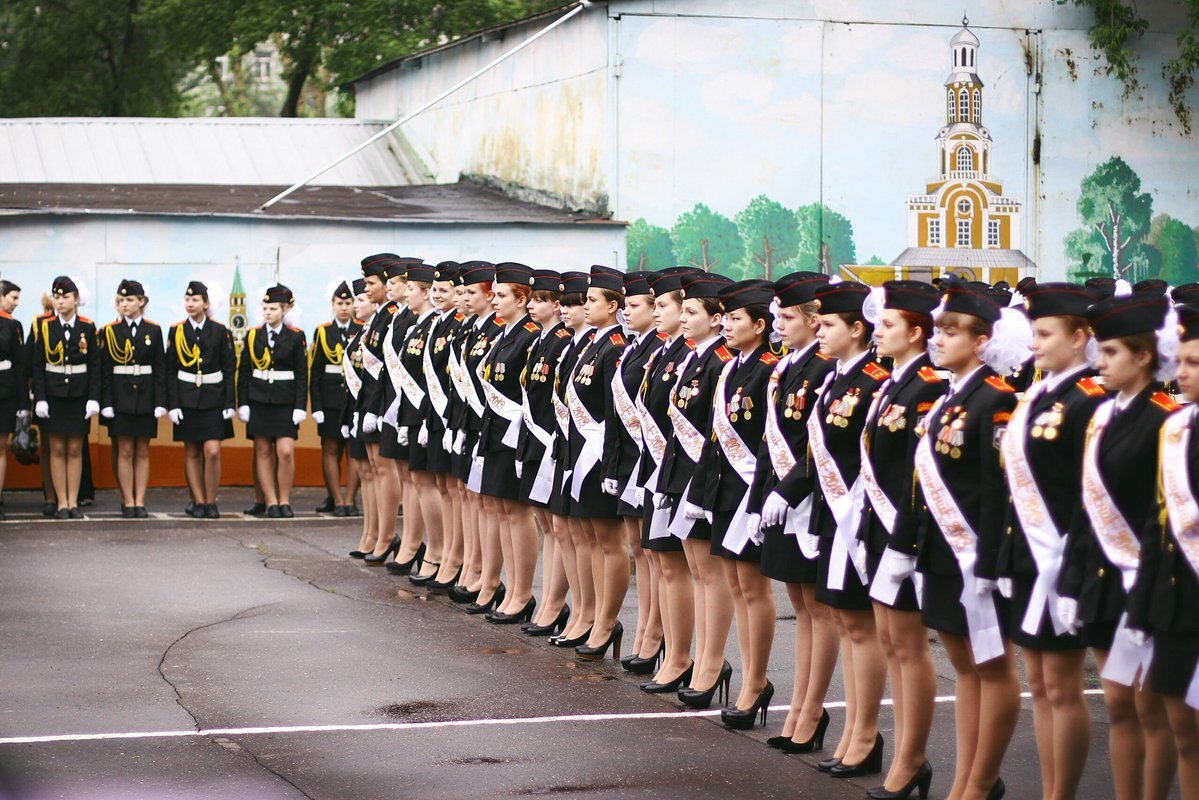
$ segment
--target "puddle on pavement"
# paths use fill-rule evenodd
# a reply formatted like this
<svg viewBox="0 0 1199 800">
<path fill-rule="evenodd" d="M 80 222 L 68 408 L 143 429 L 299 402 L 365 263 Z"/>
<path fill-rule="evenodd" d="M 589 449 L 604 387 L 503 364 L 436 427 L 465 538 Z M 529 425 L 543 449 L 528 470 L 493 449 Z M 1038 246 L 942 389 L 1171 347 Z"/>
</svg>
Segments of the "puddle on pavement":
<svg viewBox="0 0 1199 800">
<path fill-rule="evenodd" d="M 616 784 L 572 784 L 566 785 L 539 787 L 519 791 L 514 794 L 521 796 L 537 796 L 570 795 L 586 792 L 619 790 L 630 788 L 626 785 Z"/>
<path fill-rule="evenodd" d="M 516 654 L 523 652 L 522 648 L 514 647 L 505 648 L 495 647 L 485 647 L 479 648 L 479 652 L 486 655 Z"/>
<path fill-rule="evenodd" d="M 455 704 L 416 700 L 392 704 L 378 708 L 374 713 L 379 716 L 411 722 L 424 721 L 442 721 L 454 718 L 452 712 Z"/>
<path fill-rule="evenodd" d="M 508 763 L 503 759 L 488 757 L 472 757 L 452 760 L 444 763 L 451 765 L 495 765 Z"/>
<path fill-rule="evenodd" d="M 601 674 L 578 674 L 576 675 L 566 676 L 566 679 L 572 682 L 597 682 L 612 681 L 616 679 L 614 676 Z"/>
</svg>

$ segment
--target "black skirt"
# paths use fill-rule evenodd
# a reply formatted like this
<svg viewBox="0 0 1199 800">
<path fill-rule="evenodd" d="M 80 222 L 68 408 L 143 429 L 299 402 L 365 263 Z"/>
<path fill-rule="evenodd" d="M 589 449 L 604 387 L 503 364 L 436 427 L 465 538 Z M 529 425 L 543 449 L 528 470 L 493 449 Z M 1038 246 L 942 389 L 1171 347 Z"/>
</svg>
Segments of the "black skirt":
<svg viewBox="0 0 1199 800">
<path fill-rule="evenodd" d="M 540 502 L 532 500 L 530 496 L 534 488 L 536 477 L 541 468 L 546 456 L 543 450 L 541 455 L 531 456 L 522 461 L 522 470 L 519 483 L 518 497 L 531 506 L 539 508 L 549 508 L 549 502 Z M 553 493 L 551 489 L 551 498 Z"/>
<path fill-rule="evenodd" d="M 410 470 L 428 471 L 429 457 L 428 459 L 429 449 L 434 445 L 431 440 L 425 445 L 418 444 L 420 426 L 409 426 L 407 460 Z"/>
<path fill-rule="evenodd" d="M 516 461 L 514 450 L 505 448 L 501 450 L 484 454 L 480 490 L 480 494 L 509 500 L 523 500 L 520 490 L 520 479 L 516 475 L 515 465 Z"/>
<path fill-rule="evenodd" d="M 564 460 L 556 460 L 553 481 L 553 486 L 548 504 L 548 508 L 552 514 L 565 517 L 573 516 L 570 500 L 568 483 L 565 479 L 565 471 Z"/>
<path fill-rule="evenodd" d="M 438 474 L 450 474 L 452 462 L 451 453 L 444 448 L 443 433 L 430 432 L 428 444 L 426 448 L 426 470 Z"/>
<path fill-rule="evenodd" d="M 49 397 L 47 401 L 49 408 L 49 417 L 44 419 L 38 418 L 37 422 L 43 434 L 85 435 L 90 431 L 91 423 L 90 419 L 85 419 L 87 398 L 75 398 L 67 399 Z"/>
<path fill-rule="evenodd" d="M 368 458 L 365 442 L 359 437 L 356 436 L 349 439 L 347 445 L 348 457 L 354 459 L 362 461 L 366 461 Z"/>
<path fill-rule="evenodd" d="M 1081 636 L 1067 633 L 1057 635 L 1049 615 L 1057 612 L 1053 607 L 1043 610 L 1040 625 L 1035 635 L 1030 635 L 1023 630 L 1024 617 L 1029 606 L 1035 577 L 1019 575 L 1012 578 L 1012 597 L 1008 605 L 1009 611 L 1008 628 L 1012 642 L 1021 647 L 1038 651 L 1061 651 L 1082 649 L 1084 644 Z"/>
<path fill-rule="evenodd" d="M 871 610 L 873 601 L 870 599 L 868 586 L 861 581 L 849 555 L 847 553 L 844 571 L 843 589 L 838 590 L 828 588 L 828 579 L 833 539 L 825 537 L 821 537 L 821 551 L 818 561 L 816 599 L 825 605 L 839 610 L 854 611 Z"/>
<path fill-rule="evenodd" d="M 886 604 L 872 598 L 872 602 L 891 608 L 898 611 L 919 613 L 921 609 L 918 600 L 914 581 L 909 576 L 901 584 L 894 603 Z M 867 572 L 872 584 L 882 558 L 882 553 L 876 554 L 873 550 L 868 548 L 867 557 Z"/>
<path fill-rule="evenodd" d="M 587 519 L 618 519 L 617 498 L 602 491 L 603 468 L 601 464 L 597 462 L 590 472 L 581 482 L 578 500 L 575 499 L 571 490 L 574 480 L 573 474 L 563 489 L 568 496 L 572 516 Z"/>
<path fill-rule="evenodd" d="M 117 413 L 112 419 L 108 420 L 110 437 L 117 437 L 152 438 L 157 435 L 158 421 L 152 414 L 125 414 Z"/>
<path fill-rule="evenodd" d="M 225 440 L 233 437 L 233 428 L 231 420 L 222 419 L 222 409 L 213 409 L 203 410 L 186 408 L 182 410 L 183 417 L 179 424 L 174 426 L 173 435 L 173 440 L 177 442 L 200 442 L 212 440 Z"/>
<path fill-rule="evenodd" d="M 939 575 L 926 573 L 924 577 L 922 620 L 926 628 L 943 633 L 963 637 L 969 637 L 965 611 L 961 601 L 964 586 L 961 574 Z M 1007 638 L 1009 612 L 1007 608 L 1008 601 L 1001 597 L 998 592 L 992 592 L 992 599 L 995 604 L 999 626 L 1003 636 Z"/>
<path fill-rule="evenodd" d="M 672 535 L 651 539 L 650 534 L 653 515 L 656 510 L 654 506 L 651 493 L 647 492 L 645 506 L 642 510 L 642 527 L 641 544 L 644 549 L 656 552 L 683 552 L 682 540 Z M 670 515 L 670 508 L 665 511 Z"/>
<path fill-rule="evenodd" d="M 298 427 L 292 423 L 293 408 L 289 406 L 251 403 L 249 420 L 246 424 L 246 438 L 265 437 L 273 439 L 278 438 L 296 438 L 298 433 Z"/>
<path fill-rule="evenodd" d="M 1085 647 L 1106 652 L 1111 650 L 1115 638 L 1118 622 L 1084 623 L 1080 636 L 1082 642 Z"/>
<path fill-rule="evenodd" d="M 320 438 L 325 439 L 346 440 L 341 431 L 341 418 L 340 413 L 330 415 L 330 412 L 326 412 L 325 421 L 318 424 L 318 431 Z"/>
<path fill-rule="evenodd" d="M 719 556 L 726 559 L 751 563 L 760 563 L 762 548 L 751 541 L 747 542 L 741 553 L 734 553 L 723 545 L 724 538 L 731 525 L 735 512 L 718 512 L 713 515 L 713 521 L 711 525 L 712 533 L 710 551 L 712 555 Z"/>
<path fill-rule="evenodd" d="M 783 525 L 766 527 L 762 549 L 760 567 L 763 574 L 772 579 L 788 583 L 801 584 L 816 584 L 818 575 L 818 560 L 805 557 L 800 549 L 798 536 L 785 534 Z"/>
<path fill-rule="evenodd" d="M 473 461 L 472 455 L 478 434 L 468 431 L 464 434 L 464 443 L 461 454 L 456 452 L 451 453 L 451 471 L 464 483 L 468 482 Z M 454 437 L 456 442 L 458 434 L 455 433 Z"/>
<path fill-rule="evenodd" d="M 1153 635 L 1154 652 L 1148 675 L 1148 686 L 1154 691 L 1167 696 L 1185 698 L 1199 662 L 1199 635 L 1175 635 L 1159 632 Z"/>
<path fill-rule="evenodd" d="M 380 420 L 379 452 L 381 456 L 397 460 L 408 460 L 408 446 L 399 444 L 399 436 L 397 428 Z"/>
<path fill-rule="evenodd" d="M 16 429 L 17 399 L 15 396 L 11 398 L 0 400 L 0 433 L 13 433 Z"/>
</svg>

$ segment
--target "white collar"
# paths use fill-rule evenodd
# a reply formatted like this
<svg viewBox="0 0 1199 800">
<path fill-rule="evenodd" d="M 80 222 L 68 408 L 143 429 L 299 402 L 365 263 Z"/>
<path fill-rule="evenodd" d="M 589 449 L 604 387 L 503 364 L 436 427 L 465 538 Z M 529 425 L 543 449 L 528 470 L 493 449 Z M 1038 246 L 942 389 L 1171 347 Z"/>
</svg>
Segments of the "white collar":
<svg viewBox="0 0 1199 800">
<path fill-rule="evenodd" d="M 495 316 L 493 311 L 492 313 L 484 316 L 482 315 L 477 315 L 474 322 L 474 326 L 476 329 L 480 329 Z"/>
<path fill-rule="evenodd" d="M 750 358 L 756 350 L 756 347 L 755 350 L 741 352 L 738 356 L 738 367 L 742 366 L 750 360 Z"/>
<path fill-rule="evenodd" d="M 127 316 L 123 319 L 125 319 L 126 324 L 131 325 L 139 324 L 143 321 L 144 317 L 140 316 L 136 317 L 131 317 Z"/>
<path fill-rule="evenodd" d="M 836 370 L 838 376 L 842 376 L 848 373 L 862 361 L 870 355 L 870 350 L 865 350 L 855 356 L 847 360 L 838 359 Z"/>
<path fill-rule="evenodd" d="M 433 314 L 437 312 L 435 308 L 429 308 L 424 312 L 420 314 L 417 320 L 417 323 L 423 322 L 425 320 Z"/>
<path fill-rule="evenodd" d="M 618 324 L 614 324 L 603 328 L 605 329 L 596 330 L 595 334 L 595 338 L 598 340 L 603 338 L 610 332 L 620 327 Z"/>
<path fill-rule="evenodd" d="M 573 343 L 577 344 L 585 336 L 595 330 L 586 324 L 579 329 L 580 330 L 573 335 Z"/>
<path fill-rule="evenodd" d="M 696 344 L 694 351 L 697 358 L 703 355 L 717 343 L 721 338 L 718 334 Z"/>
<path fill-rule="evenodd" d="M 281 322 L 277 327 L 273 327 L 273 328 L 269 325 L 265 325 L 267 332 L 273 335 L 277 335 L 282 331 L 283 326 Z"/>
<path fill-rule="evenodd" d="M 980 364 L 976 367 L 963 375 L 952 374 L 950 380 L 950 394 L 955 393 L 969 381 L 979 370 L 983 368 L 984 364 Z"/>
<path fill-rule="evenodd" d="M 56 315 L 61 325 L 69 327 L 74 325 L 78 318 L 78 314 L 74 314 L 68 319 L 67 319 L 60 315 Z"/>
<path fill-rule="evenodd" d="M 920 359 L 920 355 L 917 355 L 901 366 L 896 366 L 892 369 L 890 377 L 892 384 L 898 383 L 901 378 L 909 369 L 912 365 Z"/>
<path fill-rule="evenodd" d="M 198 323 L 190 317 L 188 317 L 188 321 L 192 327 L 196 330 L 202 330 L 207 320 L 207 317 L 205 317 Z"/>
<path fill-rule="evenodd" d="M 340 322 L 335 319 L 333 322 L 334 325 L 343 331 L 347 331 L 353 320 L 343 323 Z"/>
<path fill-rule="evenodd" d="M 1114 399 L 1115 407 L 1115 411 L 1120 412 L 1128 408 L 1141 392 L 1137 392 L 1139 393 L 1126 397 L 1121 393 L 1117 394 Z"/>
<path fill-rule="evenodd" d="M 1045 385 L 1044 391 L 1048 392 L 1055 390 L 1089 367 L 1085 362 L 1077 366 L 1062 372 L 1043 377 L 1042 380 Z"/>
<path fill-rule="evenodd" d="M 553 329 L 557 327 L 557 323 L 552 324 L 543 325 L 539 335 L 539 340 L 543 340 L 550 334 Z"/>
</svg>

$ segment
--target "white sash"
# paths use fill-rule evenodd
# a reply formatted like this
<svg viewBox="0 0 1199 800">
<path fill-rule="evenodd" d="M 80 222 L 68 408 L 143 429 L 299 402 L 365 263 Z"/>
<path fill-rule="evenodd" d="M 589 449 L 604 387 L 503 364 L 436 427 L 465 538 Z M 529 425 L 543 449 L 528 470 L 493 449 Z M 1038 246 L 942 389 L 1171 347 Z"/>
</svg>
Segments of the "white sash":
<svg viewBox="0 0 1199 800">
<path fill-rule="evenodd" d="M 1161 455 L 1161 477 L 1168 515 L 1170 531 L 1178 547 L 1195 573 L 1199 576 L 1199 504 L 1191 490 L 1190 464 L 1188 458 L 1188 451 L 1194 423 L 1194 409 L 1189 409 L 1184 412 L 1172 415 L 1165 421 Z M 1199 709 L 1199 667 L 1191 678 L 1185 701 L 1193 708 Z"/>
<path fill-rule="evenodd" d="M 456 363 L 456 370 L 450 371 L 453 379 L 455 388 L 460 397 L 469 407 L 476 417 L 482 417 L 484 410 L 482 402 L 476 390 L 467 365 L 468 357 L 463 349 L 464 354 L 461 359 L 456 359 L 451 352 L 452 362 Z"/>
<path fill-rule="evenodd" d="M 624 423 L 638 450 L 638 456 L 620 499 L 629 505 L 636 508 L 642 505 L 636 501 L 637 477 L 639 473 L 641 461 L 644 456 L 645 445 L 642 439 L 643 433 L 641 423 L 641 417 L 633 400 L 629 395 L 622 376 L 621 367 L 624 359 L 640 342 L 629 344 L 617 363 L 612 381 L 613 403 L 619 417 Z"/>
<path fill-rule="evenodd" d="M 547 502 L 553 487 L 553 476 L 556 464 L 553 454 L 553 435 L 540 426 L 533 417 L 527 391 L 522 393 L 521 416 L 525 426 L 544 448 L 544 453 L 541 459 L 538 471 L 534 478 L 533 485 L 530 490 L 529 499 L 541 503 Z"/>
<path fill-rule="evenodd" d="M 442 421 L 443 426 L 447 424 L 448 398 L 440 381 L 433 364 L 431 354 L 433 339 L 438 320 L 430 328 L 423 352 L 422 359 L 422 370 L 428 390 L 428 395 L 435 411 Z"/>
<path fill-rule="evenodd" d="M 682 410 L 677 407 L 676 402 L 678 389 L 682 382 L 682 375 L 692 359 L 697 358 L 696 351 L 692 351 L 684 358 L 678 369 L 676 383 L 670 394 L 668 409 L 668 416 L 672 423 L 674 436 L 679 442 L 688 458 L 698 465 L 706 437 L 690 421 Z M 683 509 L 691 485 L 689 481 L 678 506 L 675 510 L 668 526 L 668 532 L 680 539 L 687 539 L 696 520 L 686 518 Z"/>
<path fill-rule="evenodd" d="M 389 377 L 392 383 L 397 389 L 396 397 L 383 415 L 383 421 L 398 428 L 398 413 L 402 400 L 406 395 L 413 405 L 419 408 L 420 404 L 409 393 L 414 389 L 419 395 L 419 400 L 423 402 L 424 392 L 416 384 L 414 379 L 403 365 L 400 357 L 394 347 L 392 329 L 395 325 L 399 315 L 393 318 L 383 344 L 384 361 L 387 367 Z"/>
<path fill-rule="evenodd" d="M 1096 410 L 1092 419 L 1084 453 L 1083 474 L 1083 504 L 1091 523 L 1093 531 L 1109 561 L 1120 570 L 1124 588 L 1126 592 L 1131 590 L 1140 560 L 1140 541 L 1119 509 L 1103 482 L 1099 467 L 1099 451 L 1103 432 L 1114 414 L 1116 400 L 1112 399 L 1101 404 Z"/>
<path fill-rule="evenodd" d="M 974 570 L 977 559 L 977 537 L 944 481 L 933 455 L 930 435 L 925 435 L 917 446 L 915 464 L 928 506 L 946 541 L 954 552 L 963 577 L 963 590 L 961 601 L 965 611 L 971 647 L 976 663 L 984 663 L 1004 654 L 1004 644 L 992 592 L 981 595 L 977 594 Z M 941 401 L 931 412 L 936 413 Z"/>
<path fill-rule="evenodd" d="M 503 445 L 512 448 L 516 446 L 522 412 L 522 405 L 506 396 L 494 387 L 490 381 L 485 379 L 483 375 L 484 367 L 490 357 L 490 353 L 475 369 L 485 396 L 488 406 L 494 414 L 509 422 L 509 426 L 502 440 Z M 492 347 L 493 351 L 498 347 L 502 337 Z"/>
<path fill-rule="evenodd" d="M 376 356 L 364 342 L 361 347 L 363 366 L 374 379 L 378 380 L 383 366 L 383 361 Z M 367 335 L 364 335 L 363 339 L 367 339 Z"/>
<path fill-rule="evenodd" d="M 739 363 L 739 358 L 727 362 L 716 385 L 713 404 L 713 427 L 717 441 L 726 459 L 746 484 L 746 490 L 724 534 L 723 547 L 736 554 L 743 552 L 749 540 L 749 528 L 747 521 L 748 490 L 753 481 L 756 464 L 756 453 L 744 441 L 726 414 L 726 404 L 725 389 L 728 378 Z"/>
<path fill-rule="evenodd" d="M 639 394 L 636 400 L 636 409 L 640 418 L 641 429 L 645 445 L 645 451 L 649 453 L 654 465 L 654 469 L 646 481 L 645 502 L 649 503 L 657 498 L 659 493 L 655 491 L 668 443 L 665 435 L 644 402 L 643 396 Z M 654 501 L 648 534 L 650 540 L 669 537 L 670 510 L 666 508 L 658 508 Z"/>
<path fill-rule="evenodd" d="M 348 389 L 353 397 L 357 399 L 361 390 L 362 384 L 361 377 L 357 373 L 352 364 L 351 353 L 347 351 L 343 353 L 341 368 Z M 362 348 L 361 336 L 359 340 L 356 344 L 357 348 Z"/>
<path fill-rule="evenodd" d="M 797 461 L 788 439 L 782 432 L 778 419 L 777 403 L 778 385 L 785 370 L 798 360 L 799 353 L 793 352 L 784 357 L 773 370 L 767 385 L 765 439 L 776 476 L 780 482 L 795 468 Z M 813 496 L 809 493 L 797 506 L 788 508 L 784 522 L 783 531 L 785 535 L 797 536 L 808 532 Z M 818 550 L 809 551 L 801 545 L 801 550 L 808 559 L 815 559 L 818 555 Z M 820 394 L 815 393 L 811 400 L 815 403 Z"/>
<path fill-rule="evenodd" d="M 836 527 L 830 557 L 827 588 L 834 590 L 843 590 L 846 563 L 853 563 L 849 556 L 856 536 L 856 530 L 859 523 L 864 491 L 860 475 L 851 486 L 847 486 L 832 455 L 826 446 L 817 406 L 809 416 L 807 424 L 810 448 L 823 494 L 836 522 Z M 829 373 L 821 388 L 822 394 L 834 379 L 836 371 Z M 858 566 L 853 564 L 864 586 L 868 583 L 867 577 Z"/>
<path fill-rule="evenodd" d="M 571 495 L 574 500 L 579 501 L 582 483 L 602 458 L 605 429 L 605 423 L 594 419 L 577 393 L 573 379 L 570 378 L 566 393 L 566 403 L 572 420 L 582 436 L 584 443 L 572 470 L 571 487 Z"/>
<path fill-rule="evenodd" d="M 866 494 L 875 513 L 889 534 L 893 534 L 897 515 L 895 507 L 878 482 L 870 455 L 869 437 L 864 431 L 860 441 L 861 476 Z M 881 411 L 881 405 L 884 394 L 890 383 L 889 379 L 880 386 L 878 395 L 872 402 L 866 417 L 866 428 L 868 429 L 876 414 Z"/>
<path fill-rule="evenodd" d="M 1061 636 L 1066 630 L 1055 612 L 1058 595 L 1056 588 L 1062 564 L 1066 541 L 1056 526 L 1035 479 L 1029 463 L 1025 435 L 1033 403 L 1045 390 L 1046 383 L 1039 382 L 1028 389 L 1012 416 L 1002 443 L 1002 447 L 1008 482 L 1015 510 L 1036 563 L 1038 572 L 1021 626 L 1026 633 L 1034 636 L 1039 629 L 1043 615 L 1047 612 L 1056 634 Z"/>
</svg>

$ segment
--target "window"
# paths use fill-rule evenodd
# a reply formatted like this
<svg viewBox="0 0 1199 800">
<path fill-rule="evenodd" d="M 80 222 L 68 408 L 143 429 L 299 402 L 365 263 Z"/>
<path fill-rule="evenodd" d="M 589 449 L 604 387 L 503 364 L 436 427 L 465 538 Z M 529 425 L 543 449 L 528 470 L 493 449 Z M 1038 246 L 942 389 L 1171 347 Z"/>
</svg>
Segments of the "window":
<svg viewBox="0 0 1199 800">
<path fill-rule="evenodd" d="M 947 93 L 948 107 L 947 111 L 949 124 L 956 122 L 956 94 L 952 89 Z"/>
<path fill-rule="evenodd" d="M 993 247 L 998 248 L 1000 245 L 1000 220 L 988 220 L 987 229 L 987 243 L 988 247 Z"/>
<path fill-rule="evenodd" d="M 959 219 L 957 223 L 957 234 L 956 247 L 971 247 L 971 219 Z"/>
<path fill-rule="evenodd" d="M 971 151 L 968 147 L 962 146 L 956 151 L 957 161 L 957 171 L 972 171 L 974 167 L 973 155 Z"/>
<path fill-rule="evenodd" d="M 928 221 L 927 238 L 929 246 L 941 245 L 941 220 L 938 218 L 930 218 Z"/>
<path fill-rule="evenodd" d="M 961 66 L 965 67 L 967 60 L 967 48 L 963 46 L 961 49 Z"/>
<path fill-rule="evenodd" d="M 976 122 L 981 122 L 981 94 L 980 90 L 976 89 L 973 92 L 973 117 Z"/>
<path fill-rule="evenodd" d="M 972 206 L 970 200 L 966 198 L 963 198 L 957 202 L 957 210 L 960 215 L 965 216 L 969 216 L 971 212 Z"/>
<path fill-rule="evenodd" d="M 970 106 L 969 103 L 969 91 L 966 89 L 962 89 L 960 95 L 958 116 L 961 122 L 969 122 L 969 117 Z"/>
</svg>

